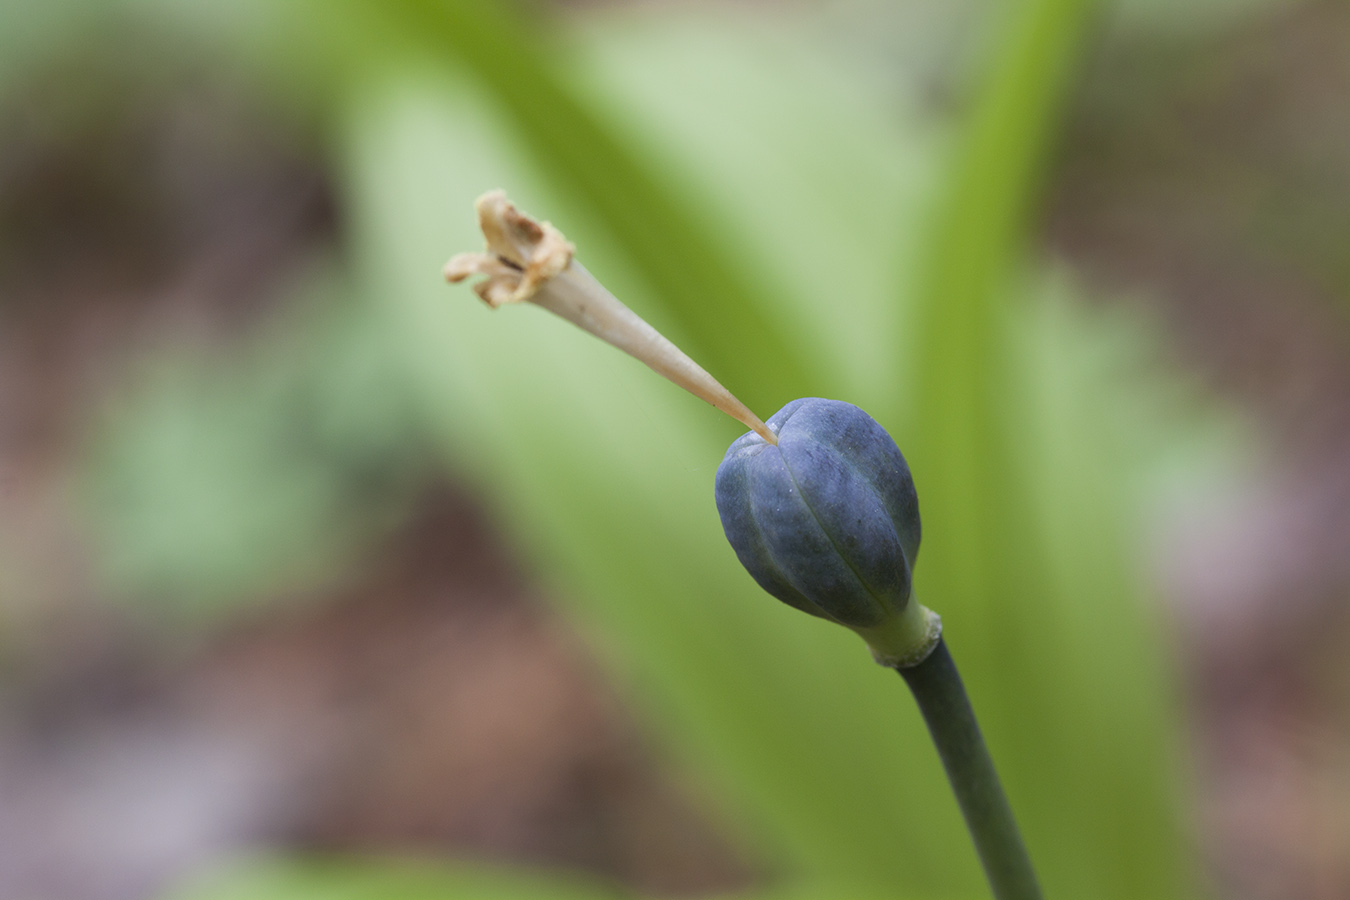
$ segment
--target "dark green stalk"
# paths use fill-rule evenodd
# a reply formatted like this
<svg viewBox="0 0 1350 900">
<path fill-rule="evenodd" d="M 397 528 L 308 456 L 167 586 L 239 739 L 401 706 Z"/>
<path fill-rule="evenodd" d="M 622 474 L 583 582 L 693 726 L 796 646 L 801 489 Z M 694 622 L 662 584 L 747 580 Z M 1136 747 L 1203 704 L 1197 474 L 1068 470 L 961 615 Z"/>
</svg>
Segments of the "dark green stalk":
<svg viewBox="0 0 1350 900">
<path fill-rule="evenodd" d="M 983 738 L 958 671 L 944 640 L 939 639 L 932 652 L 919 664 L 897 669 L 909 686 L 919 706 L 943 764 L 996 900 L 1041 900 L 1042 895 L 1025 846 Z"/>
</svg>

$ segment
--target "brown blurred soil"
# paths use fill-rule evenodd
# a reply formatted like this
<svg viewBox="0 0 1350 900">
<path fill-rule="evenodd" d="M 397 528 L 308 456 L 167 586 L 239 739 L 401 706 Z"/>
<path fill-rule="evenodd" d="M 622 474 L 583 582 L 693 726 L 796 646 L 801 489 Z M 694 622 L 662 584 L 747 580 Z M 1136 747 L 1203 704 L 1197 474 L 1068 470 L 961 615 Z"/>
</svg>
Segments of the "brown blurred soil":
<svg viewBox="0 0 1350 900">
<path fill-rule="evenodd" d="M 1092 59 L 1059 165 L 1048 215 L 1049 246 L 1106 295 L 1145 311 L 1165 325 L 1178 364 L 1218 395 L 1252 413 L 1266 442 L 1264 462 L 1242 494 L 1196 508 L 1167 526 L 1159 572 L 1177 619 L 1199 785 L 1197 830 L 1216 896 L 1241 900 L 1336 900 L 1350 896 L 1350 444 L 1350 102 L 1350 7 L 1334 1 L 1283 5 L 1228 33 L 1205 38 L 1108 41 Z"/>
</svg>

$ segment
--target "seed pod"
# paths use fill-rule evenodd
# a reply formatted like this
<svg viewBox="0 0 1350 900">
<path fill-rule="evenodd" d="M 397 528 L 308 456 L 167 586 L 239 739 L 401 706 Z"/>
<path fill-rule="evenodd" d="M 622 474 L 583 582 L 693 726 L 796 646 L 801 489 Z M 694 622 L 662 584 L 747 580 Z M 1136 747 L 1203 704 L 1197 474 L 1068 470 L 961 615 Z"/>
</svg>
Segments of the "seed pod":
<svg viewBox="0 0 1350 900">
<path fill-rule="evenodd" d="M 938 618 L 912 600 L 912 568 L 918 553 L 921 532 L 917 497 L 906 461 L 889 434 L 860 408 L 840 401 L 809 398 L 792 401 L 766 422 L 779 438 L 775 447 L 752 431 L 733 442 L 716 474 L 715 496 L 725 533 L 742 564 L 766 591 L 795 608 L 852 628 L 866 638 L 880 661 L 896 666 L 927 655 L 939 632 Z"/>
</svg>

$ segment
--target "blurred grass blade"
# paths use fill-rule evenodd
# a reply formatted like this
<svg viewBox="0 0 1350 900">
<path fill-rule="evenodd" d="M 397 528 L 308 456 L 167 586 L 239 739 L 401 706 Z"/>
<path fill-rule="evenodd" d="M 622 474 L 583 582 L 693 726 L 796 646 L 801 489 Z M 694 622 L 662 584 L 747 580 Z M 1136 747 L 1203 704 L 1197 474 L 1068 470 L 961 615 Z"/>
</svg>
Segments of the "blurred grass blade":
<svg viewBox="0 0 1350 900">
<path fill-rule="evenodd" d="M 1094 510 L 1036 480 L 1021 447 L 1047 423 L 1035 419 L 1036 392 L 1055 388 L 1028 380 L 1027 372 L 1050 347 L 1037 341 L 1014 343 L 1008 327 L 1020 313 L 1009 300 L 1018 293 L 1029 218 L 1094 5 L 1086 0 L 1028 0 L 1017 5 L 957 148 L 919 284 L 918 334 L 910 456 L 925 515 L 925 558 L 917 570 L 919 596 L 943 614 L 953 651 L 961 661 L 992 745 L 1035 857 L 1049 858 L 1044 874 L 1048 896 L 1174 897 L 1180 886 L 1177 833 L 1169 788 L 1167 708 L 1159 677 L 1165 653 L 1144 621 L 1128 535 L 1121 531 L 1111 505 Z M 1097 561 L 1086 580 L 1072 581 L 1072 588 L 1089 593 L 1070 597 L 1047 559 L 1045 523 L 1076 521 L 1081 547 Z M 1056 432 L 1060 445 L 1083 445 L 1087 426 L 1074 422 Z"/>
<path fill-rule="evenodd" d="M 1011 26 L 972 109 L 932 225 L 920 283 L 916 364 L 917 398 L 913 425 L 917 436 L 915 456 L 934 459 L 953 449 L 991 447 L 983 430 L 996 418 L 991 406 L 997 376 L 999 331 L 1006 306 L 1008 276 L 1026 240 L 1028 212 L 1042 180 L 1045 160 L 1064 103 L 1093 0 L 1016 0 Z M 978 510 L 979 503 L 954 503 L 944 494 L 942 506 Z M 935 489 L 926 489 L 932 507 Z M 933 468 L 956 470 L 956 464 Z"/>
</svg>

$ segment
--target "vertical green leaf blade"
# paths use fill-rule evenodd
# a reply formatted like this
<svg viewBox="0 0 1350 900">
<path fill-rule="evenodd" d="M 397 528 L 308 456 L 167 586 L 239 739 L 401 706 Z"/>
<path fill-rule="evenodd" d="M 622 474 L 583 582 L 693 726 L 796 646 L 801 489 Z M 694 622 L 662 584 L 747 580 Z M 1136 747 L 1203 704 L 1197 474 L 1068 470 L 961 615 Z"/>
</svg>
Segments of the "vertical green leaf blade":
<svg viewBox="0 0 1350 900">
<path fill-rule="evenodd" d="M 1175 814 L 1171 807 L 1167 705 L 1159 675 L 1165 657 L 1142 607 L 1130 539 L 1119 527 L 1120 497 L 1096 508 L 1082 502 L 1091 492 L 1066 495 L 1052 489 L 1065 472 L 1047 472 L 1021 453 L 1029 435 L 1042 435 L 1049 424 L 1036 416 L 1038 399 L 1054 388 L 1027 376 L 1038 355 L 1055 352 L 1054 342 L 1015 341 L 1009 327 L 1024 314 L 1011 300 L 1027 293 L 1019 282 L 1029 218 L 1093 5 L 1085 0 L 1031 0 L 1018 4 L 960 142 L 936 219 L 920 287 L 913 415 L 907 441 L 924 512 L 925 542 L 916 589 L 946 620 L 948 640 L 964 672 L 1050 896 L 1130 897 L 1176 896 L 1181 884 Z M 1079 547 L 1101 553 L 1068 580 L 1050 557 L 1045 525 L 1067 521 L 1078 527 Z M 1113 478 L 1085 425 L 1075 422 L 1057 432 L 1060 446 L 1087 452 L 1093 478 Z"/>
</svg>

